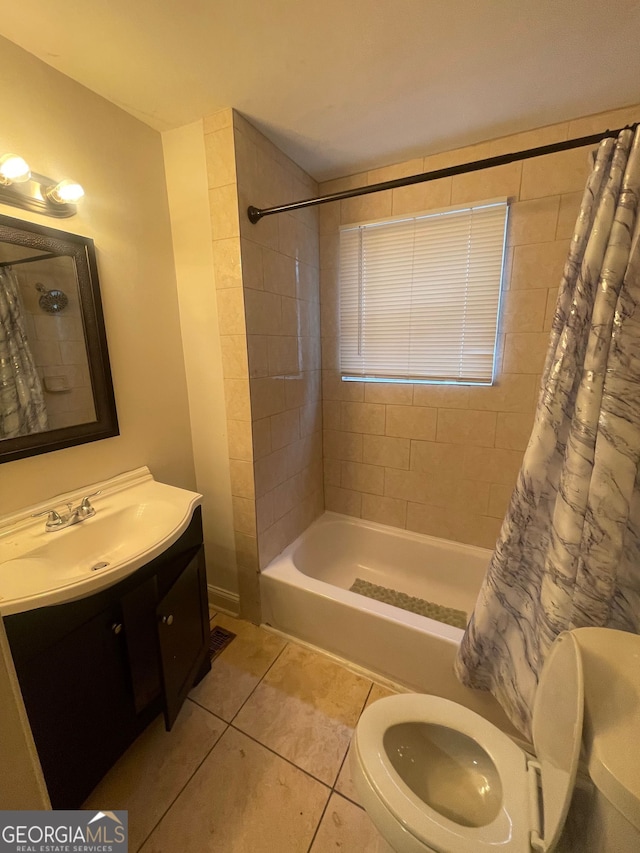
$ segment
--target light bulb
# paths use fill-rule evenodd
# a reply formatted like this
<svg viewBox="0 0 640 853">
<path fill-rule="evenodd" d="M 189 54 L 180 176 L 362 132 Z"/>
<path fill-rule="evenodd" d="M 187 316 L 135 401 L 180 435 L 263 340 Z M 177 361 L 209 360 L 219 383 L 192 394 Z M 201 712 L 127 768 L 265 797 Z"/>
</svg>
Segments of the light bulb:
<svg viewBox="0 0 640 853">
<path fill-rule="evenodd" d="M 75 204 L 83 198 L 84 194 L 84 190 L 80 184 L 70 179 L 65 179 L 46 191 L 46 196 L 51 200 L 59 204 Z"/>
<path fill-rule="evenodd" d="M 30 167 L 22 157 L 12 154 L 7 154 L 0 158 L 0 183 L 4 184 L 21 183 L 29 180 L 31 176 Z"/>
</svg>

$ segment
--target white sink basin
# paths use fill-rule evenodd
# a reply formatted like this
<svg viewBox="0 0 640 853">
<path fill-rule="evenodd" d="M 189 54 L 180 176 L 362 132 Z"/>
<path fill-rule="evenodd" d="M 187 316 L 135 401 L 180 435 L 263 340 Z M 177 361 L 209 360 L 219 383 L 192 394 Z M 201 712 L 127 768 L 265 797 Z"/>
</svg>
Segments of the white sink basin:
<svg viewBox="0 0 640 853">
<path fill-rule="evenodd" d="M 188 525 L 195 507 L 201 503 L 201 495 L 156 482 L 146 467 L 102 483 L 92 485 L 0 520 L 0 613 L 4 615 L 47 605 L 61 603 L 89 595 L 120 580 L 157 556 L 179 538 Z M 84 496 L 99 489 L 102 494 L 91 499 L 97 515 L 62 530 L 45 532 L 45 518 L 31 519 L 32 513 L 71 501 L 76 505 Z"/>
</svg>

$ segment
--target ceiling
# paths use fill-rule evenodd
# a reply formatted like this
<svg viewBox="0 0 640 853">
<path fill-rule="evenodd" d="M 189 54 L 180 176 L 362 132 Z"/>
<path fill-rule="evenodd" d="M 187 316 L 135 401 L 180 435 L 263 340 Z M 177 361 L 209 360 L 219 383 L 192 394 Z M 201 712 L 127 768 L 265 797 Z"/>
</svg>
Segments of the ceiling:
<svg viewBox="0 0 640 853">
<path fill-rule="evenodd" d="M 316 179 L 324 179 L 555 122 L 640 102 L 640 3 L 636 0 L 532 0 L 208 0 L 109 0 L 104 4 L 78 0 L 21 0 L 3 7 L 0 34 L 160 131 L 189 123 L 226 106 L 237 108 Z"/>
</svg>

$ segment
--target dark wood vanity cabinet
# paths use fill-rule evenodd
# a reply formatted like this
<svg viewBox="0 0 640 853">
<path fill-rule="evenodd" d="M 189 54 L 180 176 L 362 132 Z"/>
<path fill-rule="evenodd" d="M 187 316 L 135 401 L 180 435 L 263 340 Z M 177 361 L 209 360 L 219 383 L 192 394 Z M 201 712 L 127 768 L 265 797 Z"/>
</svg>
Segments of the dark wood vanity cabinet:
<svg viewBox="0 0 640 853">
<path fill-rule="evenodd" d="M 163 711 L 167 730 L 171 728 L 191 687 L 210 669 L 207 594 L 200 508 L 196 509 L 187 531 L 159 557 L 114 586 L 80 600 L 5 617 L 5 625 L 23 697 L 53 808 L 78 808 L 106 772 L 152 720 Z"/>
</svg>

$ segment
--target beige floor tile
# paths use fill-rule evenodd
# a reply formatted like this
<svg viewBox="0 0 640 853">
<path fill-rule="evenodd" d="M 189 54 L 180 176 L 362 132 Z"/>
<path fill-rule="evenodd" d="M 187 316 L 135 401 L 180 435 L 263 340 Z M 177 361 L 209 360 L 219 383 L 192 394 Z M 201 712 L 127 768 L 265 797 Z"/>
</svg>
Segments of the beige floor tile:
<svg viewBox="0 0 640 853">
<path fill-rule="evenodd" d="M 339 774 L 335 787 L 337 791 L 355 803 L 361 804 L 356 790 L 351 771 L 351 751 L 352 747 L 350 743 L 348 752 Z M 387 696 L 394 695 L 393 691 L 374 683 L 366 703 L 366 707 L 378 700 Z"/>
<path fill-rule="evenodd" d="M 329 794 L 326 787 L 233 728 L 229 728 L 142 849 L 142 853 L 273 853 L 306 853 Z"/>
<path fill-rule="evenodd" d="M 213 662 L 211 671 L 191 693 L 190 698 L 228 722 L 230 722 L 270 666 L 287 643 L 278 637 L 251 624 L 220 613 L 213 622 L 235 633 L 236 637 Z"/>
<path fill-rule="evenodd" d="M 364 810 L 338 795 L 333 793 L 330 800 L 311 849 L 310 853 L 333 853 L 337 850 L 361 853 L 393 853 L 393 849 L 379 833 Z"/>
<path fill-rule="evenodd" d="M 324 656 L 290 643 L 244 706 L 234 721 L 234 725 L 327 784 L 333 785 L 346 752 L 353 729 L 365 702 L 371 684 L 369 680 L 356 675 Z"/>
<path fill-rule="evenodd" d="M 126 809 L 129 813 L 129 845 L 132 852 L 136 851 L 177 796 L 226 728 L 225 723 L 188 700 L 183 707 L 171 732 L 165 731 L 163 718 L 157 718 L 135 742 L 103 779 L 84 804 L 85 809 Z"/>
</svg>

